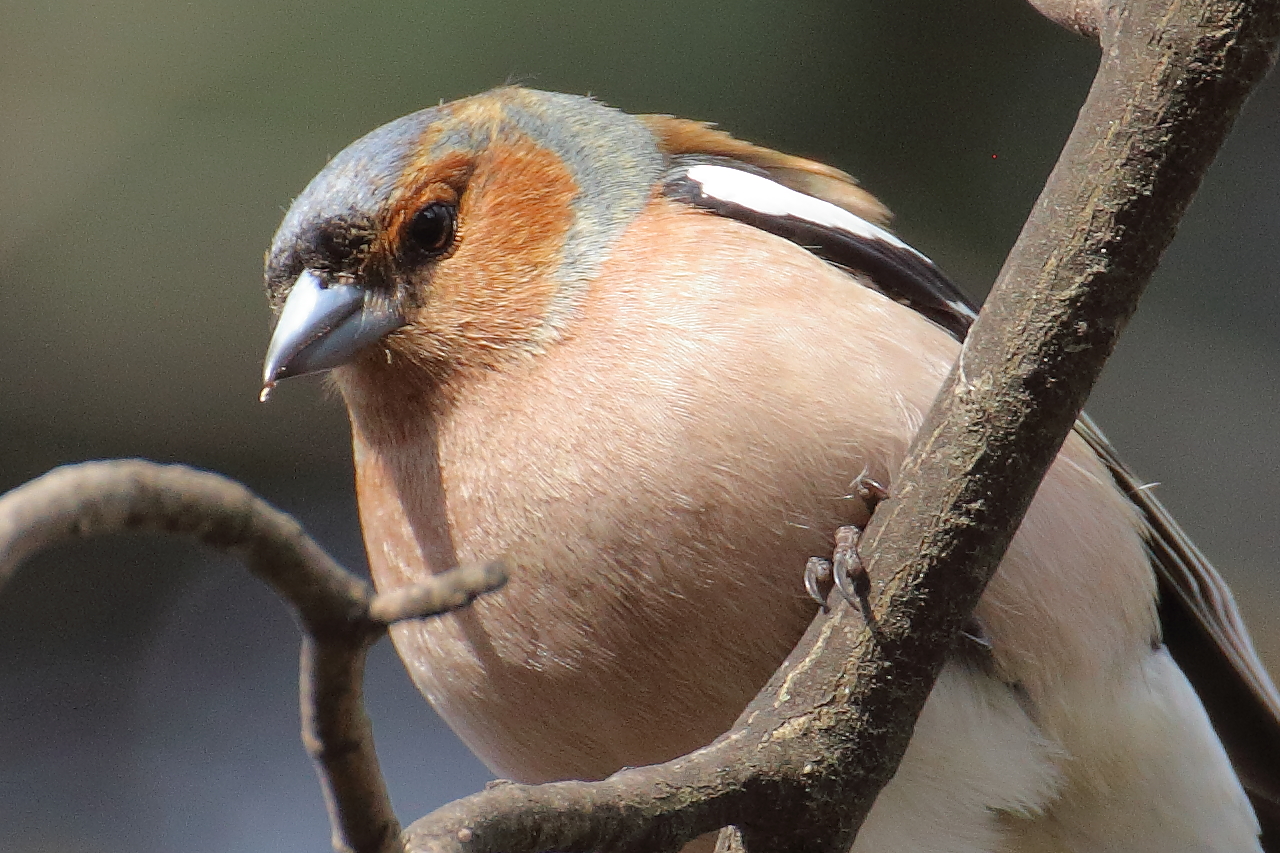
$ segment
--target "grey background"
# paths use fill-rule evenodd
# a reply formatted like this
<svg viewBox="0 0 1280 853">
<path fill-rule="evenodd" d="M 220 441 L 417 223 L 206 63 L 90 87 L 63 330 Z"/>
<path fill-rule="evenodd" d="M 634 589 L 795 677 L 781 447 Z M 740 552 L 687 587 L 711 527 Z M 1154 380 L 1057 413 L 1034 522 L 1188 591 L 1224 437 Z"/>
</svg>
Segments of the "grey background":
<svg viewBox="0 0 1280 853">
<path fill-rule="evenodd" d="M 276 1 L 176 4 L 154 1 L 8 3 L 0 21 L 0 489 L 61 463 L 120 454 L 187 462 L 234 475 L 293 512 L 347 565 L 363 569 L 343 411 L 314 381 L 289 383 L 264 407 L 254 399 L 269 320 L 260 288 L 261 256 L 285 205 L 330 156 L 363 132 L 400 114 L 514 79 L 538 87 L 593 94 L 633 112 L 667 112 L 714 121 L 748 139 L 832 162 L 854 172 L 898 213 L 897 229 L 975 294 L 986 290 L 1063 141 L 1090 80 L 1096 49 L 1039 19 L 1019 2 L 659 2 L 287 4 Z M 328 838 L 318 791 L 296 735 L 296 633 L 284 609 L 234 563 L 176 542 L 127 538 L 49 553 L 27 566 L 0 596 L 0 851 L 327 850 Z M 1280 292 L 1280 80 L 1272 78 L 1250 104 L 1210 176 L 1089 408 L 1233 583 L 1265 659 L 1280 667 L 1277 449 L 1276 313 Z M 371 675 L 371 709 L 400 816 L 407 821 L 489 778 L 418 698 L 387 647 L 378 650 Z"/>
</svg>

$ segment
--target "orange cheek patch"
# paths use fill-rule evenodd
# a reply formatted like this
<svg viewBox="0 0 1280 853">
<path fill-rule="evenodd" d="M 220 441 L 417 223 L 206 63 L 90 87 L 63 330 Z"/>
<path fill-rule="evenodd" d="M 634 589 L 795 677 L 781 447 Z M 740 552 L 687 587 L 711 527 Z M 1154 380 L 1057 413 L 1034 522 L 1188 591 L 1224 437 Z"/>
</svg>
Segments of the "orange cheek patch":
<svg viewBox="0 0 1280 853">
<path fill-rule="evenodd" d="M 556 155 L 523 136 L 510 140 L 495 140 L 483 156 L 463 197 L 459 217 L 459 245 L 455 254 L 440 263 L 432 278 L 434 310 L 449 315 L 436 318 L 441 326 L 457 328 L 465 337 L 483 340 L 492 347 L 524 338 L 541 322 L 558 283 L 554 277 L 563 256 L 565 238 L 574 220 L 572 203 L 579 189 L 571 173 Z"/>
</svg>

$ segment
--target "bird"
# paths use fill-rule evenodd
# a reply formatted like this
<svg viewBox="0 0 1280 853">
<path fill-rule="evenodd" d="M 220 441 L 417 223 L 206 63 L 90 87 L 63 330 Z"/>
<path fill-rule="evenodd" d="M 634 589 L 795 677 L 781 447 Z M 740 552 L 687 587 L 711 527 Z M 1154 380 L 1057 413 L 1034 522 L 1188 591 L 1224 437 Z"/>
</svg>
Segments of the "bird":
<svg viewBox="0 0 1280 853">
<path fill-rule="evenodd" d="M 349 411 L 359 512 L 371 574 L 379 589 L 394 589 L 458 566 L 502 556 L 512 568 L 507 586 L 446 617 L 395 624 L 391 639 L 420 692 L 494 773 L 523 782 L 602 778 L 623 767 L 659 763 L 699 748 L 725 731 L 799 640 L 819 608 L 806 589 L 808 558 L 831 554 L 837 531 L 864 528 L 876 506 L 871 483 L 887 490 L 976 313 L 976 305 L 927 257 L 889 231 L 887 209 L 843 170 L 740 140 L 710 124 L 666 115 L 630 115 L 592 98 L 508 85 L 392 120 L 339 152 L 292 202 L 266 254 L 266 290 L 276 319 L 264 365 L 263 398 L 285 378 L 326 371 Z M 1280 701 L 1220 576 L 1086 416 L 1059 453 L 923 710 L 899 769 L 877 799 L 852 848 L 856 853 L 1037 851 L 1280 851 Z"/>
</svg>

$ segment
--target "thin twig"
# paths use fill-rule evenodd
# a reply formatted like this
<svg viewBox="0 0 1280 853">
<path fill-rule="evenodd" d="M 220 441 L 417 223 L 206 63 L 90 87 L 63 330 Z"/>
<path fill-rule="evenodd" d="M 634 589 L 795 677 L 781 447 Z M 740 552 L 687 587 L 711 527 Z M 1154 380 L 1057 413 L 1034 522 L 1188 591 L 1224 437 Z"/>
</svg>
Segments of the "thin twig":
<svg viewBox="0 0 1280 853">
<path fill-rule="evenodd" d="M 342 568 L 305 533 L 295 519 L 267 504 L 241 485 L 221 476 L 179 465 L 160 465 L 142 460 L 117 460 L 65 466 L 54 470 L 0 497 L 0 584 L 32 553 L 66 541 L 128 531 L 165 532 L 190 536 L 207 545 L 242 557 L 252 572 L 264 580 L 296 608 L 304 623 L 312 628 L 346 624 L 364 613 L 373 594 L 368 585 Z"/>
<path fill-rule="evenodd" d="M 377 594 L 369 606 L 368 614 L 371 619 L 385 625 L 404 620 L 436 616 L 468 606 L 477 596 L 501 587 L 506 581 L 508 570 L 504 560 L 498 559 L 482 564 L 460 567 L 441 574 L 424 583 L 420 583 Z"/>
<path fill-rule="evenodd" d="M 303 741 L 316 766 L 331 822 L 335 850 L 356 853 L 394 853 L 401 850 L 400 832 L 378 764 L 362 691 L 366 653 L 390 623 L 399 619 L 428 617 L 453 610 L 506 582 L 501 563 L 456 569 L 404 590 L 376 596 L 368 584 L 345 570 L 309 537 L 293 518 L 268 504 L 241 485 L 222 476 L 177 465 L 160 465 L 138 459 L 67 465 L 0 496 L 0 589 L 23 560 L 40 550 L 70 540 L 126 531 L 160 531 L 185 535 L 242 557 L 252 572 L 272 586 L 297 612 L 304 631 L 300 682 Z"/>
</svg>

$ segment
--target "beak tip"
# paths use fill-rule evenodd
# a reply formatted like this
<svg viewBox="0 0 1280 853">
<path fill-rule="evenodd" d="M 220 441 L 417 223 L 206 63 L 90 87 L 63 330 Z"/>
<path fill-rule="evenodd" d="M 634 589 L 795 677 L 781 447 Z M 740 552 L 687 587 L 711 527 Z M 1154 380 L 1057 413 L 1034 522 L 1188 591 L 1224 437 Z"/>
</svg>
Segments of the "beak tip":
<svg viewBox="0 0 1280 853">
<path fill-rule="evenodd" d="M 299 275 L 282 307 L 266 353 L 260 399 L 266 401 L 275 384 L 286 378 L 327 370 L 348 363 L 364 347 L 405 325 L 404 319 L 394 304 L 358 285 L 326 283 L 316 271 L 306 269 Z"/>
<path fill-rule="evenodd" d="M 278 359 L 269 357 L 264 367 L 261 389 L 259 395 L 259 402 L 266 402 L 280 380 L 288 376 L 287 365 L 277 363 Z"/>
</svg>

